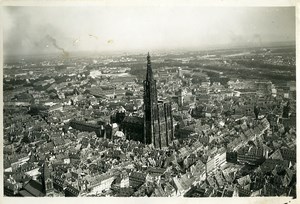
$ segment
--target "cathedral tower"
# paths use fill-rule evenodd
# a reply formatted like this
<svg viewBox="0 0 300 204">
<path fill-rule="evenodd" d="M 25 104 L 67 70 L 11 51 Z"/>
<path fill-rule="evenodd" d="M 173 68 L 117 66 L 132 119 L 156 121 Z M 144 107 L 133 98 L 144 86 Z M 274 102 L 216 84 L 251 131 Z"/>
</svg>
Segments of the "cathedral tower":
<svg viewBox="0 0 300 204">
<path fill-rule="evenodd" d="M 169 145 L 173 138 L 173 124 L 172 117 L 171 104 L 169 103 L 158 102 L 156 83 L 156 80 L 154 80 L 150 57 L 148 52 L 147 61 L 147 68 L 146 79 L 144 82 L 144 143 L 149 144 L 153 144 L 157 148 L 161 148 Z"/>
<path fill-rule="evenodd" d="M 157 111 L 158 113 L 157 106 L 157 100 L 156 81 L 153 77 L 153 72 L 152 70 L 150 56 L 148 52 L 147 61 L 147 68 L 146 79 L 144 82 L 144 142 L 147 144 L 151 144 L 151 143 L 155 146 L 157 146 L 158 141 L 158 122 Z"/>
</svg>

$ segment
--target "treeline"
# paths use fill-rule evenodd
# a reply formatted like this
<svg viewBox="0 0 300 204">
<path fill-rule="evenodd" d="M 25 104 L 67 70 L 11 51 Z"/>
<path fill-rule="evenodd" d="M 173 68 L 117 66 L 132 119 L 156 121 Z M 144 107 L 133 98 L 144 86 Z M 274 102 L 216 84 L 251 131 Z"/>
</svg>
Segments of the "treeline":
<svg viewBox="0 0 300 204">
<path fill-rule="evenodd" d="M 258 60 L 253 61 L 237 60 L 239 61 L 235 61 L 239 64 L 249 68 L 254 68 L 271 69 L 273 71 L 294 71 L 294 72 L 296 71 L 296 67 L 294 66 L 283 65 L 269 64 L 262 61 L 256 61 Z"/>
</svg>

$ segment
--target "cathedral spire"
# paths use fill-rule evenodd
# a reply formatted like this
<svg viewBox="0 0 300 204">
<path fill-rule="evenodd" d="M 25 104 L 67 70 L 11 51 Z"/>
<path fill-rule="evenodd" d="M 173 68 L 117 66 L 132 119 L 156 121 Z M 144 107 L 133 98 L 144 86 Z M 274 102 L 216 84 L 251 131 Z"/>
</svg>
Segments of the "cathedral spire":
<svg viewBox="0 0 300 204">
<path fill-rule="evenodd" d="M 150 55 L 148 51 L 147 60 L 147 69 L 146 80 L 148 81 L 152 81 L 153 79 L 153 74 L 151 64 Z"/>
<path fill-rule="evenodd" d="M 153 72 L 151 65 L 150 55 L 148 52 L 147 59 L 147 70 L 146 79 L 144 82 L 144 136 L 143 140 L 145 144 L 152 144 L 156 148 L 160 148 L 168 146 L 171 142 L 173 137 L 173 125 L 172 118 L 171 105 L 166 103 L 158 103 L 157 96 L 156 80 L 154 80 Z"/>
</svg>

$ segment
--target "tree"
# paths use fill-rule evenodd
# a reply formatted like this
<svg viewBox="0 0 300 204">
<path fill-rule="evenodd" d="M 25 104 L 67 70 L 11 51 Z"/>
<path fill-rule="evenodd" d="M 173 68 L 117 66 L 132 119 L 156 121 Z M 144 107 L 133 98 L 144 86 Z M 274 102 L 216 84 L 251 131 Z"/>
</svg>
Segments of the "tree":
<svg viewBox="0 0 300 204">
<path fill-rule="evenodd" d="M 25 134 L 22 139 L 22 142 L 26 143 L 30 143 L 31 141 L 29 139 L 28 134 Z"/>
<path fill-rule="evenodd" d="M 290 107 L 290 102 L 288 101 L 286 106 L 283 107 L 283 115 L 281 115 L 285 118 L 288 118 L 289 117 Z"/>
<path fill-rule="evenodd" d="M 260 108 L 255 105 L 254 108 L 254 113 L 257 121 L 258 117 L 258 116 L 260 112 Z"/>
</svg>

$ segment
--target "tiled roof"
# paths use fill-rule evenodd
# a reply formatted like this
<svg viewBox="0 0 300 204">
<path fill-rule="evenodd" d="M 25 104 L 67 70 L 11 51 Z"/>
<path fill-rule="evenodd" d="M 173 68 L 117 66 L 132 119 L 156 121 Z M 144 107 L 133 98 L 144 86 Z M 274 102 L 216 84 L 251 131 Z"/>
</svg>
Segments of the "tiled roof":
<svg viewBox="0 0 300 204">
<path fill-rule="evenodd" d="M 31 196 L 36 197 L 40 197 L 46 195 L 43 193 L 43 189 L 42 184 L 37 181 L 33 180 L 30 180 L 23 188 L 23 190 L 27 191 L 27 193 L 23 191 L 24 195 L 28 195 L 31 194 Z"/>
<path fill-rule="evenodd" d="M 130 123 L 139 124 L 143 124 L 144 122 L 144 118 L 136 116 L 126 116 L 123 121 L 122 123 Z"/>
<path fill-rule="evenodd" d="M 129 178 L 134 178 L 138 179 L 145 180 L 146 176 L 145 174 L 138 172 L 132 172 L 129 176 Z"/>
<path fill-rule="evenodd" d="M 282 166 L 286 168 L 289 166 L 289 162 L 285 160 L 273 159 L 266 159 L 266 161 L 259 167 L 261 168 L 263 172 L 270 172 L 274 169 L 276 165 L 278 165 Z"/>
<path fill-rule="evenodd" d="M 251 181 L 251 180 L 249 175 L 247 175 L 238 179 L 237 180 L 238 184 L 242 186 L 244 186 L 252 182 Z"/>
<path fill-rule="evenodd" d="M 20 192 L 19 190 L 19 194 L 23 197 L 36 197 L 30 193 L 29 192 L 25 190 L 21 190 Z"/>
</svg>

